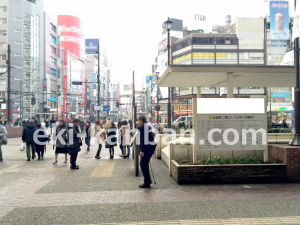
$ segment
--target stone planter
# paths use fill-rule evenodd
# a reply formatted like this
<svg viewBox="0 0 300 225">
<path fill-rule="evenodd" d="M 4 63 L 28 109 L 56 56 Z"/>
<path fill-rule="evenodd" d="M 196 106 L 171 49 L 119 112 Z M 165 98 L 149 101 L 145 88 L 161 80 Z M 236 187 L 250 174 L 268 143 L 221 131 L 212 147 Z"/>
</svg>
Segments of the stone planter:
<svg viewBox="0 0 300 225">
<path fill-rule="evenodd" d="M 178 184 L 193 184 L 216 183 L 279 183 L 286 182 L 287 178 L 286 165 L 284 164 L 243 164 L 221 165 L 179 165 L 175 160 L 171 160 L 171 174 L 172 176 Z"/>
</svg>

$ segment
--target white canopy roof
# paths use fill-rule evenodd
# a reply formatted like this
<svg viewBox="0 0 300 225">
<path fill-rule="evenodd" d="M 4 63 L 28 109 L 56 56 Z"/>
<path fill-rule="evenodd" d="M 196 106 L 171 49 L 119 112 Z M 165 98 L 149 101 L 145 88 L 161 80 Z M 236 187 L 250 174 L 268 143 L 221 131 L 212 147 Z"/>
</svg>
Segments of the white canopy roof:
<svg viewBox="0 0 300 225">
<path fill-rule="evenodd" d="M 296 87 L 296 71 L 295 66 L 288 66 L 284 65 L 280 66 L 252 65 L 170 65 L 159 79 L 158 84 L 159 87 L 227 87 L 227 73 L 233 73 L 233 86 L 236 87 Z"/>
</svg>

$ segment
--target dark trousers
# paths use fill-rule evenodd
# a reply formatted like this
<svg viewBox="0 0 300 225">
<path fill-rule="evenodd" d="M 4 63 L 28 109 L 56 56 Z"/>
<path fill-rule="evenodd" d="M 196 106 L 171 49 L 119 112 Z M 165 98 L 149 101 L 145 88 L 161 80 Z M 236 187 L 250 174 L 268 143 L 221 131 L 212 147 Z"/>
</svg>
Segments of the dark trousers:
<svg viewBox="0 0 300 225">
<path fill-rule="evenodd" d="M 40 159 L 41 156 L 44 157 L 45 147 L 44 145 L 38 146 L 36 144 L 35 148 L 37 153 Z"/>
<path fill-rule="evenodd" d="M 71 167 L 75 167 L 76 165 L 76 163 L 78 152 L 74 153 L 71 153 L 70 156 L 70 161 Z"/>
<path fill-rule="evenodd" d="M 121 145 L 119 145 L 120 149 L 121 149 L 122 155 L 125 155 L 123 150 L 123 146 Z"/>
<path fill-rule="evenodd" d="M 130 146 L 124 146 L 123 149 L 124 156 L 128 156 L 129 158 L 130 154 Z M 126 148 L 127 150 L 127 155 L 126 152 Z"/>
<path fill-rule="evenodd" d="M 144 182 L 146 185 L 150 185 L 152 183 L 150 175 L 149 167 L 149 163 L 152 156 L 154 152 L 153 150 L 149 150 L 145 152 L 144 153 L 144 157 L 141 157 L 140 165 L 144 178 Z"/>
<path fill-rule="evenodd" d="M 113 157 L 114 155 L 114 148 L 112 147 L 109 148 L 110 157 Z"/>
<path fill-rule="evenodd" d="M 30 159 L 31 157 L 30 152 L 30 148 L 32 152 L 32 158 L 36 157 L 35 156 L 35 144 L 33 143 L 26 143 L 26 148 L 27 158 Z"/>
<path fill-rule="evenodd" d="M 101 150 L 102 148 L 102 144 L 99 144 L 98 150 L 96 154 L 96 157 L 99 157 L 100 155 Z"/>
</svg>

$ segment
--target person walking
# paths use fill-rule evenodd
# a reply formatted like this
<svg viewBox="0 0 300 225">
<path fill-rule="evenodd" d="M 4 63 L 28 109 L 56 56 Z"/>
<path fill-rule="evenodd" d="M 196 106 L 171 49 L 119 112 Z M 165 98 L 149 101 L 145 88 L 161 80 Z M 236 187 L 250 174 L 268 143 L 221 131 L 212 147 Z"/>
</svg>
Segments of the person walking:
<svg viewBox="0 0 300 225">
<path fill-rule="evenodd" d="M 25 121 L 27 120 L 23 119 L 22 123 L 23 129 L 25 127 L 27 122 Z"/>
<path fill-rule="evenodd" d="M 86 136 L 85 138 L 85 142 L 87 146 L 87 151 L 90 151 L 91 133 L 90 126 L 91 128 L 90 122 L 87 122 L 85 128 L 85 132 Z"/>
<path fill-rule="evenodd" d="M 60 120 L 59 119 L 58 126 L 56 129 L 56 135 L 57 135 L 61 132 L 62 132 L 60 136 L 61 136 L 65 143 L 61 142 L 57 137 L 55 145 L 56 146 L 55 151 L 55 160 L 53 163 L 53 165 L 56 165 L 58 162 L 58 154 L 63 154 L 65 155 L 65 159 L 64 163 L 67 163 L 68 159 L 67 155 L 68 153 L 67 145 L 66 145 L 68 141 L 68 129 L 66 124 L 64 120 Z M 65 131 L 62 131 L 63 130 Z"/>
<path fill-rule="evenodd" d="M 36 132 L 36 127 L 33 120 L 30 120 L 23 130 L 22 137 L 23 144 L 24 143 L 26 143 L 26 149 L 27 157 L 27 161 L 30 161 L 31 156 L 30 149 L 32 153 L 32 159 L 36 158 L 35 157 L 35 145 L 33 137 L 35 130 Z"/>
<path fill-rule="evenodd" d="M 281 127 L 285 128 L 289 128 L 288 123 L 287 125 L 286 120 L 285 118 L 281 124 Z"/>
<path fill-rule="evenodd" d="M 124 158 L 129 158 L 130 154 L 130 145 L 131 139 L 130 128 L 127 121 L 125 119 L 122 123 L 121 132 L 122 130 L 122 142 L 123 152 Z M 126 154 L 126 150 L 127 148 L 127 152 Z"/>
<path fill-rule="evenodd" d="M 3 160 L 2 151 L 3 140 L 4 141 L 7 135 L 7 131 L 5 127 L 2 125 L 0 125 L 0 162 L 4 161 Z"/>
<path fill-rule="evenodd" d="M 140 165 L 144 178 L 144 183 L 138 186 L 141 188 L 150 188 L 150 184 L 152 183 L 150 175 L 149 167 L 149 163 L 151 158 L 154 153 L 156 146 L 157 145 L 153 143 L 154 141 L 154 136 L 155 136 L 151 127 L 147 124 L 147 120 L 145 116 L 140 116 L 138 119 L 138 129 L 140 133 L 140 156 L 141 158 Z M 148 135 L 148 140 L 147 140 L 149 143 L 146 142 L 146 135 Z"/>
<path fill-rule="evenodd" d="M 96 159 L 100 159 L 101 157 L 100 158 L 100 153 L 102 148 L 102 144 L 104 144 L 104 139 L 105 141 L 104 135 L 105 131 L 101 126 L 100 121 L 96 121 L 95 123 L 94 130 L 94 135 L 96 138 L 98 145 L 98 149 L 95 157 Z"/>
<path fill-rule="evenodd" d="M 122 122 L 124 121 L 120 120 L 119 119 L 118 126 L 118 139 L 119 147 L 121 151 L 121 155 L 118 156 L 123 157 L 124 157 L 124 155 L 122 143 L 122 130 L 121 132 Z"/>
<path fill-rule="evenodd" d="M 79 125 L 81 134 L 82 133 L 84 132 L 85 124 L 83 120 L 81 118 Z"/>
<path fill-rule="evenodd" d="M 47 130 L 48 130 L 50 123 L 49 119 L 47 118 L 45 121 L 45 126 Z"/>
<path fill-rule="evenodd" d="M 117 142 L 116 133 L 117 129 L 115 124 L 111 122 L 110 127 L 108 130 L 107 136 L 107 140 L 109 147 L 110 159 L 113 159 L 114 157 L 114 147 L 116 146 Z"/>
<path fill-rule="evenodd" d="M 42 127 L 40 122 L 38 122 L 36 126 L 38 130 L 39 130 L 37 134 L 38 136 L 37 140 L 42 143 L 44 144 L 35 143 L 35 148 L 38 155 L 38 160 L 43 160 L 44 154 L 46 147 L 46 142 L 50 140 L 48 135 L 47 134 L 46 130 L 43 128 Z M 43 135 L 46 137 L 38 137 L 41 136 Z"/>
<path fill-rule="evenodd" d="M 56 121 L 53 116 L 52 119 L 50 121 L 51 135 L 53 133 L 53 129 L 56 123 Z"/>
<path fill-rule="evenodd" d="M 70 156 L 70 169 L 75 170 L 79 169 L 79 166 L 76 165 L 77 155 L 78 157 L 78 152 L 81 151 L 80 146 L 82 146 L 82 141 L 80 136 L 78 135 L 80 134 L 79 127 L 80 120 L 78 119 L 74 119 L 73 122 L 73 127 L 69 127 L 68 136 L 68 152 Z M 73 131 L 73 144 L 71 140 L 71 137 Z"/>
</svg>

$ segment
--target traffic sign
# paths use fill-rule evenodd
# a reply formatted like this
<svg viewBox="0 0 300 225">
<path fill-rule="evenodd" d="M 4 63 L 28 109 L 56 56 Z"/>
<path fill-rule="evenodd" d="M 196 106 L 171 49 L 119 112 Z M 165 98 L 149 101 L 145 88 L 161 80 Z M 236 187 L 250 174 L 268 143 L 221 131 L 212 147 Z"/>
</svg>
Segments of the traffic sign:
<svg viewBox="0 0 300 225">
<path fill-rule="evenodd" d="M 102 107 L 100 106 L 95 105 L 94 108 L 94 110 L 101 110 Z"/>
<path fill-rule="evenodd" d="M 108 105 L 103 105 L 103 111 L 110 111 L 110 106 Z"/>
</svg>

